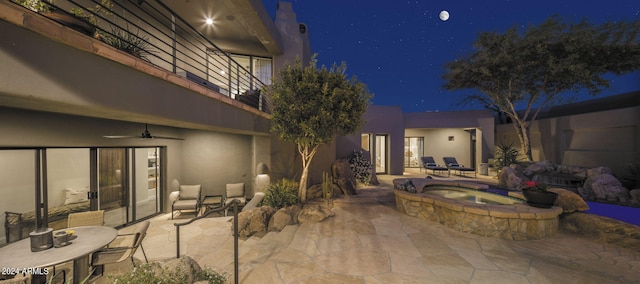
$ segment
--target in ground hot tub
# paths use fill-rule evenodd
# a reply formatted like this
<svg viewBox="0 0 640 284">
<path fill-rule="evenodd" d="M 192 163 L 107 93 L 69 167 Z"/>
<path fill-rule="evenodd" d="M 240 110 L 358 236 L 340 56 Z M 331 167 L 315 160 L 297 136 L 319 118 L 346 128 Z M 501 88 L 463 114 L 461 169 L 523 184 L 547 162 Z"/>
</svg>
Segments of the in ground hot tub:
<svg viewBox="0 0 640 284">
<path fill-rule="evenodd" d="M 513 240 L 526 240 L 541 239 L 557 233 L 559 221 L 558 217 L 562 212 L 561 207 L 539 208 L 528 206 L 518 199 L 487 192 L 488 186 L 464 181 L 454 181 L 411 179 L 412 183 L 416 186 L 416 193 L 395 189 L 394 193 L 398 210 L 410 216 L 416 217 L 439 223 L 459 231 L 491 237 Z M 393 181 L 396 188 L 408 179 L 398 179 Z"/>
<path fill-rule="evenodd" d="M 523 203 L 523 200 L 515 198 L 492 193 L 458 187 L 435 185 L 431 185 L 423 187 L 423 193 L 436 195 L 465 202 L 469 202 L 479 204 L 508 205 Z"/>
</svg>

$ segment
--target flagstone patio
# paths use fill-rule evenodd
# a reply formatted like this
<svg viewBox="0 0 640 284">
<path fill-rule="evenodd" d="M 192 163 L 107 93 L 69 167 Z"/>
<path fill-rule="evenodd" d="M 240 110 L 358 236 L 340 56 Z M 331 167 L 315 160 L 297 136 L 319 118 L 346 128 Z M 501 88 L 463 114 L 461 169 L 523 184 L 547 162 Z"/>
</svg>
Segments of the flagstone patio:
<svg viewBox="0 0 640 284">
<path fill-rule="evenodd" d="M 281 232 L 272 232 L 261 238 L 254 237 L 239 241 L 239 279 L 241 283 L 567 283 L 640 283 L 640 252 L 592 240 L 561 230 L 554 235 L 541 240 L 517 241 L 489 238 L 457 231 L 440 224 L 402 214 L 395 207 L 392 180 L 400 176 L 379 176 L 380 186 L 359 187 L 357 196 L 337 198 L 333 208 L 336 216 L 319 223 L 310 222 L 287 227 Z M 233 242 L 230 217 L 219 217 L 200 220 L 181 228 L 181 254 L 190 256 L 202 266 L 208 266 L 227 273 L 233 282 Z M 171 220 L 167 213 L 153 219 L 143 244 L 150 261 L 176 258 L 176 239 L 174 223 L 187 220 Z M 129 262 L 105 267 L 105 275 L 114 274 L 131 268 Z M 109 283 L 109 277 L 99 278 L 95 283 Z M 416 170 L 406 177 L 425 176 Z M 482 180 L 491 182 L 491 178 L 478 176 Z M 143 259 L 139 249 L 136 256 Z M 132 231 L 133 226 L 121 230 Z"/>
</svg>

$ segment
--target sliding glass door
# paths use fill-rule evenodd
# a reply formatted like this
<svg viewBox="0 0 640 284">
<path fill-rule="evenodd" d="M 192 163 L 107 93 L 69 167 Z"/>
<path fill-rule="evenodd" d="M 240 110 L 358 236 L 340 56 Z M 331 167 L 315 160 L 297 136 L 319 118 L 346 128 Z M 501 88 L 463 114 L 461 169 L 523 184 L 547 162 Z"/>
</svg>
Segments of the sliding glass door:
<svg viewBox="0 0 640 284">
<path fill-rule="evenodd" d="M 376 169 L 376 173 L 387 173 L 387 135 L 379 134 L 375 134 L 375 149 L 376 163 L 375 165 Z"/>
<path fill-rule="evenodd" d="M 2 233 L 0 236 L 0 244 L 15 241 L 29 236 L 29 232 L 33 231 L 35 227 L 35 217 L 34 213 L 36 206 L 36 189 L 38 188 L 36 170 L 36 163 L 37 157 L 35 148 L 25 150 L 4 150 L 0 151 L 0 196 L 0 211 L 2 214 L 0 230 Z M 29 212 L 33 213 L 24 214 Z"/>
<path fill-rule="evenodd" d="M 46 150 L 46 185 L 48 212 L 48 227 L 55 229 L 67 228 L 67 221 L 66 216 L 71 212 L 82 212 L 97 208 L 97 203 L 89 198 L 91 174 L 90 171 L 91 168 L 90 149 L 84 148 L 54 148 Z"/>
<path fill-rule="evenodd" d="M 161 147 L 150 147 L 148 148 L 119 148 L 99 149 L 99 165 L 98 169 L 99 183 L 100 209 L 105 210 L 105 223 L 110 226 L 117 226 L 137 221 L 160 212 L 160 197 L 162 183 L 161 174 Z"/>
<path fill-rule="evenodd" d="M 138 220 L 142 218 L 148 217 L 160 211 L 160 200 L 159 196 L 162 179 L 160 178 L 161 150 L 160 146 L 152 148 L 139 148 L 133 149 L 134 153 L 134 165 L 132 175 L 135 181 L 133 184 L 135 193 L 132 197 L 132 203 L 136 205 L 131 207 L 130 215 L 132 216 L 132 220 Z"/>
<path fill-rule="evenodd" d="M 123 148 L 98 148 L 98 209 L 105 211 L 105 225 L 116 227 L 127 223 L 127 211 L 129 204 L 129 188 L 127 171 L 127 149 Z"/>
<path fill-rule="evenodd" d="M 410 168 L 421 167 L 421 162 L 420 158 L 424 155 L 424 137 L 405 137 L 404 146 L 404 168 Z"/>
<path fill-rule="evenodd" d="M 97 148 L 43 148 L 21 149 L 0 149 L 0 195 L 0 213 L 4 214 L 0 221 L 0 244 L 15 241 L 27 237 L 37 226 L 61 229 L 66 227 L 68 213 L 94 210 L 105 210 L 105 225 L 116 227 L 137 221 L 154 215 L 161 211 L 161 203 L 163 160 L 162 153 L 166 152 L 163 147 L 125 148 Z"/>
</svg>

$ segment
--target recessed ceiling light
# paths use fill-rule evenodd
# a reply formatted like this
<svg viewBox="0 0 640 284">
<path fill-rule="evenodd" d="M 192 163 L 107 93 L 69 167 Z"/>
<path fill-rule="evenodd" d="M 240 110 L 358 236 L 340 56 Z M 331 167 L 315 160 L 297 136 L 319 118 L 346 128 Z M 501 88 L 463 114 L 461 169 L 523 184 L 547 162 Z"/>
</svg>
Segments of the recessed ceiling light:
<svg viewBox="0 0 640 284">
<path fill-rule="evenodd" d="M 213 19 L 209 18 L 207 18 L 205 22 L 206 22 L 207 25 L 212 25 L 213 23 Z"/>
</svg>

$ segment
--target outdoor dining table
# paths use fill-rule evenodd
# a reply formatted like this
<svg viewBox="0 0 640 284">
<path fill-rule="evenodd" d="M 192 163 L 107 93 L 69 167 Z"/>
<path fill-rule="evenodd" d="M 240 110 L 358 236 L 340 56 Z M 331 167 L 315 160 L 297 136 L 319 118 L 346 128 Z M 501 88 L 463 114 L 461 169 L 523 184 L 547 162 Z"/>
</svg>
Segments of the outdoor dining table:
<svg viewBox="0 0 640 284">
<path fill-rule="evenodd" d="M 117 234 L 117 230 L 111 227 L 103 226 L 84 226 L 64 229 L 58 231 L 69 230 L 74 230 L 77 237 L 71 241 L 69 245 L 57 248 L 53 247 L 42 251 L 32 252 L 31 247 L 30 239 L 28 238 L 12 243 L 0 248 L 0 267 L 4 270 L 16 270 L 20 272 L 27 270 L 38 271 L 37 269 L 41 268 L 40 272 L 44 271 L 42 269 L 73 260 L 73 283 L 79 283 L 85 279 L 89 274 L 89 256 L 94 252 L 104 247 L 116 238 Z M 53 273 L 50 269 L 47 273 Z"/>
</svg>

